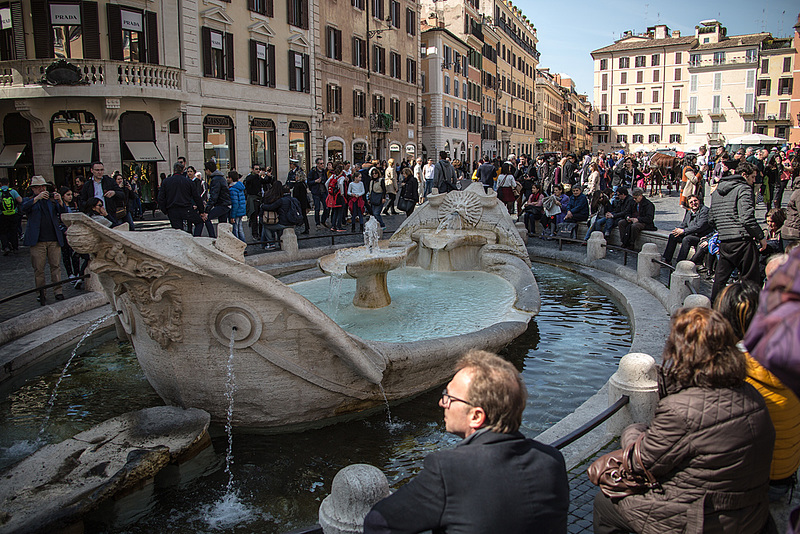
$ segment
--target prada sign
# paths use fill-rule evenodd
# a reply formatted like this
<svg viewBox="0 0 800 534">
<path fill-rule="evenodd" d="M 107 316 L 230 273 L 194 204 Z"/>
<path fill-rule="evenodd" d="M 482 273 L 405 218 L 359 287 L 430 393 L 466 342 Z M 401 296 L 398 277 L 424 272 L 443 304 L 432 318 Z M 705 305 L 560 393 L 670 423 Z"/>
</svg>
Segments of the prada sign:
<svg viewBox="0 0 800 534">
<path fill-rule="evenodd" d="M 126 30 L 138 32 L 143 32 L 143 18 L 141 13 L 124 10 L 120 10 L 122 30 Z"/>
<path fill-rule="evenodd" d="M 11 13 L 10 8 L 2 8 L 0 11 L 0 30 L 4 30 L 12 28 L 12 24 Z"/>
<path fill-rule="evenodd" d="M 52 25 L 62 25 L 77 26 L 81 24 L 80 6 L 75 4 L 50 4 L 50 16 Z"/>
</svg>

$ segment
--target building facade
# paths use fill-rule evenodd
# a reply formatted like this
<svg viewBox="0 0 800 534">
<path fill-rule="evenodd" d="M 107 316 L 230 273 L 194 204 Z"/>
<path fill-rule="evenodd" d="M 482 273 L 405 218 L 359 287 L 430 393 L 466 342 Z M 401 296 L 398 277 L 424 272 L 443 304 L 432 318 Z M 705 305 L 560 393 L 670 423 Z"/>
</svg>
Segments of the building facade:
<svg viewBox="0 0 800 534">
<path fill-rule="evenodd" d="M 791 105 L 794 81 L 793 76 L 794 65 L 797 53 L 791 38 L 768 38 L 763 41 L 759 63 L 758 76 L 756 83 L 755 133 L 788 139 L 792 124 Z"/>
</svg>

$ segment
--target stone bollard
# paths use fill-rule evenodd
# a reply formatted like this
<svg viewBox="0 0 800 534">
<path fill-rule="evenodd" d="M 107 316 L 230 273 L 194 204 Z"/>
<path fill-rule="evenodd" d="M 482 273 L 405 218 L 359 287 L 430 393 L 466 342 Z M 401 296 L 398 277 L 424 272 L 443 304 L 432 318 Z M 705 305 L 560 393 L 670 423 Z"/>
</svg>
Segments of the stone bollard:
<svg viewBox="0 0 800 534">
<path fill-rule="evenodd" d="M 342 469 L 335 475 L 331 489 L 331 494 L 323 500 L 319 510 L 319 522 L 325 534 L 355 534 L 363 532 L 363 523 L 365 517 L 373 505 L 390 494 L 388 482 L 384 474 L 376 467 L 366 464 L 353 464 Z"/>
<path fill-rule="evenodd" d="M 685 260 L 678 262 L 675 270 L 672 274 L 670 280 L 670 290 L 668 304 L 668 309 L 671 315 L 682 306 L 685 298 L 693 293 L 687 285 L 687 281 L 696 290 L 699 288 L 700 278 L 696 271 L 696 266 L 692 261 Z"/>
<path fill-rule="evenodd" d="M 661 265 L 652 261 L 653 259 L 660 260 L 661 256 L 656 244 L 652 243 L 645 243 L 643 246 L 641 251 L 638 255 L 637 272 L 637 276 L 639 280 L 650 278 L 656 278 L 660 275 Z"/>
<path fill-rule="evenodd" d="M 523 242 L 527 245 L 528 243 L 528 232 L 523 221 L 518 221 L 514 224 Z"/>
<path fill-rule="evenodd" d="M 609 380 L 609 406 L 617 401 L 622 395 L 630 396 L 630 402 L 612 417 L 607 423 L 606 430 L 617 437 L 629 425 L 635 423 L 648 423 L 654 414 L 659 399 L 656 375 L 656 366 L 655 361 L 650 355 L 642 353 L 628 353 L 619 362 L 618 369 Z"/>
<path fill-rule="evenodd" d="M 602 231 L 593 231 L 587 243 L 587 260 L 591 262 L 592 261 L 605 258 L 607 250 L 605 245 L 608 244 Z"/>
<path fill-rule="evenodd" d="M 281 241 L 281 250 L 288 253 L 291 258 L 297 257 L 299 248 L 295 231 L 295 228 L 287 228 L 283 230 L 280 241 Z"/>
<path fill-rule="evenodd" d="M 711 308 L 712 306 L 710 298 L 704 295 L 698 294 L 690 294 L 685 298 L 683 303 L 683 307 L 690 308 L 700 307 L 703 308 Z"/>
</svg>

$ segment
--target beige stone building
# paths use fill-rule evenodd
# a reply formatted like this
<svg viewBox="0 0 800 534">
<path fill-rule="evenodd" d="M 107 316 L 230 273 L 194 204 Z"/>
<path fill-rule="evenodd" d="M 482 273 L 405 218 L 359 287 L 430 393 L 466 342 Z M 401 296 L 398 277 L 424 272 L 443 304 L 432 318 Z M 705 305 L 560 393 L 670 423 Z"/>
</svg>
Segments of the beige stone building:
<svg viewBox="0 0 800 534">
<path fill-rule="evenodd" d="M 562 91 L 554 75 L 550 73 L 548 69 L 536 69 L 536 83 L 535 87 L 537 107 L 535 136 L 536 140 L 536 155 L 543 153 L 558 152 L 564 149 L 564 121 L 563 112 L 565 103 Z"/>
<path fill-rule="evenodd" d="M 789 141 L 793 144 L 800 144 L 800 13 L 793 28 L 792 43 L 793 47 L 796 52 L 793 62 L 793 88 L 796 87 L 799 89 L 793 89 L 790 106 L 790 116 L 792 123 L 789 136 Z"/>
<path fill-rule="evenodd" d="M 483 24 L 484 43 L 483 48 L 482 91 L 482 120 L 481 143 L 481 157 L 494 158 L 498 156 L 498 132 L 497 128 L 498 120 L 497 95 L 498 83 L 498 56 L 497 49 L 500 39 L 497 29 L 492 24 Z"/>
<path fill-rule="evenodd" d="M 179 155 L 187 157 L 189 163 L 200 169 L 204 160 L 214 158 L 223 171 L 235 168 L 244 174 L 253 162 L 273 166 L 281 179 L 287 174 L 289 157 L 299 157 L 305 166 L 315 148 L 314 75 L 315 0 L 254 0 L 230 3 L 214 0 L 155 3 L 142 0 L 57 2 L 42 0 L 25 0 L 10 2 L 11 38 L 0 47 L 0 110 L 4 118 L 2 132 L 4 149 L 1 164 L 17 186 L 24 189 L 31 174 L 40 174 L 60 185 L 71 184 L 76 176 L 88 175 L 90 161 L 102 159 L 108 172 L 119 169 L 127 176 L 138 174 L 142 179 L 144 200 L 153 199 L 160 173 L 168 173 Z"/>
<path fill-rule="evenodd" d="M 768 38 L 763 41 L 760 54 L 758 76 L 756 82 L 755 113 L 755 132 L 788 140 L 793 119 L 790 113 L 794 82 L 793 77 L 797 55 L 797 51 L 793 46 L 792 38 Z"/>
<path fill-rule="evenodd" d="M 331 0 L 320 0 L 318 29 L 315 40 L 317 61 L 315 106 L 317 110 L 319 155 L 327 161 L 351 161 L 359 165 L 369 156 L 379 159 L 412 159 L 416 157 L 420 132 L 419 117 L 420 34 L 419 5 L 412 0 L 351 0 L 350 6 Z"/>
</svg>

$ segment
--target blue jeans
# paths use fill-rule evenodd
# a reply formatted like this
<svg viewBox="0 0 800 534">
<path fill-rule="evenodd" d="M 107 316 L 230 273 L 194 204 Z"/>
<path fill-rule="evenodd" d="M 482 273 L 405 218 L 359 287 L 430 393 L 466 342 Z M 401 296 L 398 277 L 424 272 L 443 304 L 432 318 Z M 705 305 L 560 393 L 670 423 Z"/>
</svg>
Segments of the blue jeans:
<svg viewBox="0 0 800 534">
<path fill-rule="evenodd" d="M 271 242 L 269 243 L 265 243 L 265 247 L 270 244 L 277 246 L 280 246 L 280 240 L 283 230 L 287 227 L 280 224 L 273 224 L 267 225 L 263 225 L 261 240 L 265 242 Z"/>
<path fill-rule="evenodd" d="M 424 196 L 426 197 L 430 194 L 431 194 L 433 186 L 433 179 L 428 180 L 426 178 L 425 183 Z"/>
<path fill-rule="evenodd" d="M 593 231 L 602 231 L 606 237 L 608 236 L 613 228 L 616 226 L 616 220 L 612 217 L 605 217 L 596 219 L 593 225 L 588 230 L 584 240 L 588 240 L 590 236 Z"/>
<path fill-rule="evenodd" d="M 231 219 L 232 228 L 232 232 L 234 236 L 241 240 L 242 242 L 246 242 L 246 240 L 243 228 L 243 217 L 236 217 Z"/>
<path fill-rule="evenodd" d="M 325 197 L 320 195 L 312 194 L 312 198 L 314 206 L 314 217 L 316 225 L 320 225 L 321 221 L 323 224 L 328 219 L 329 213 L 329 208 L 326 206 L 324 201 Z M 320 219 L 320 213 L 322 210 L 322 216 Z"/>
</svg>

